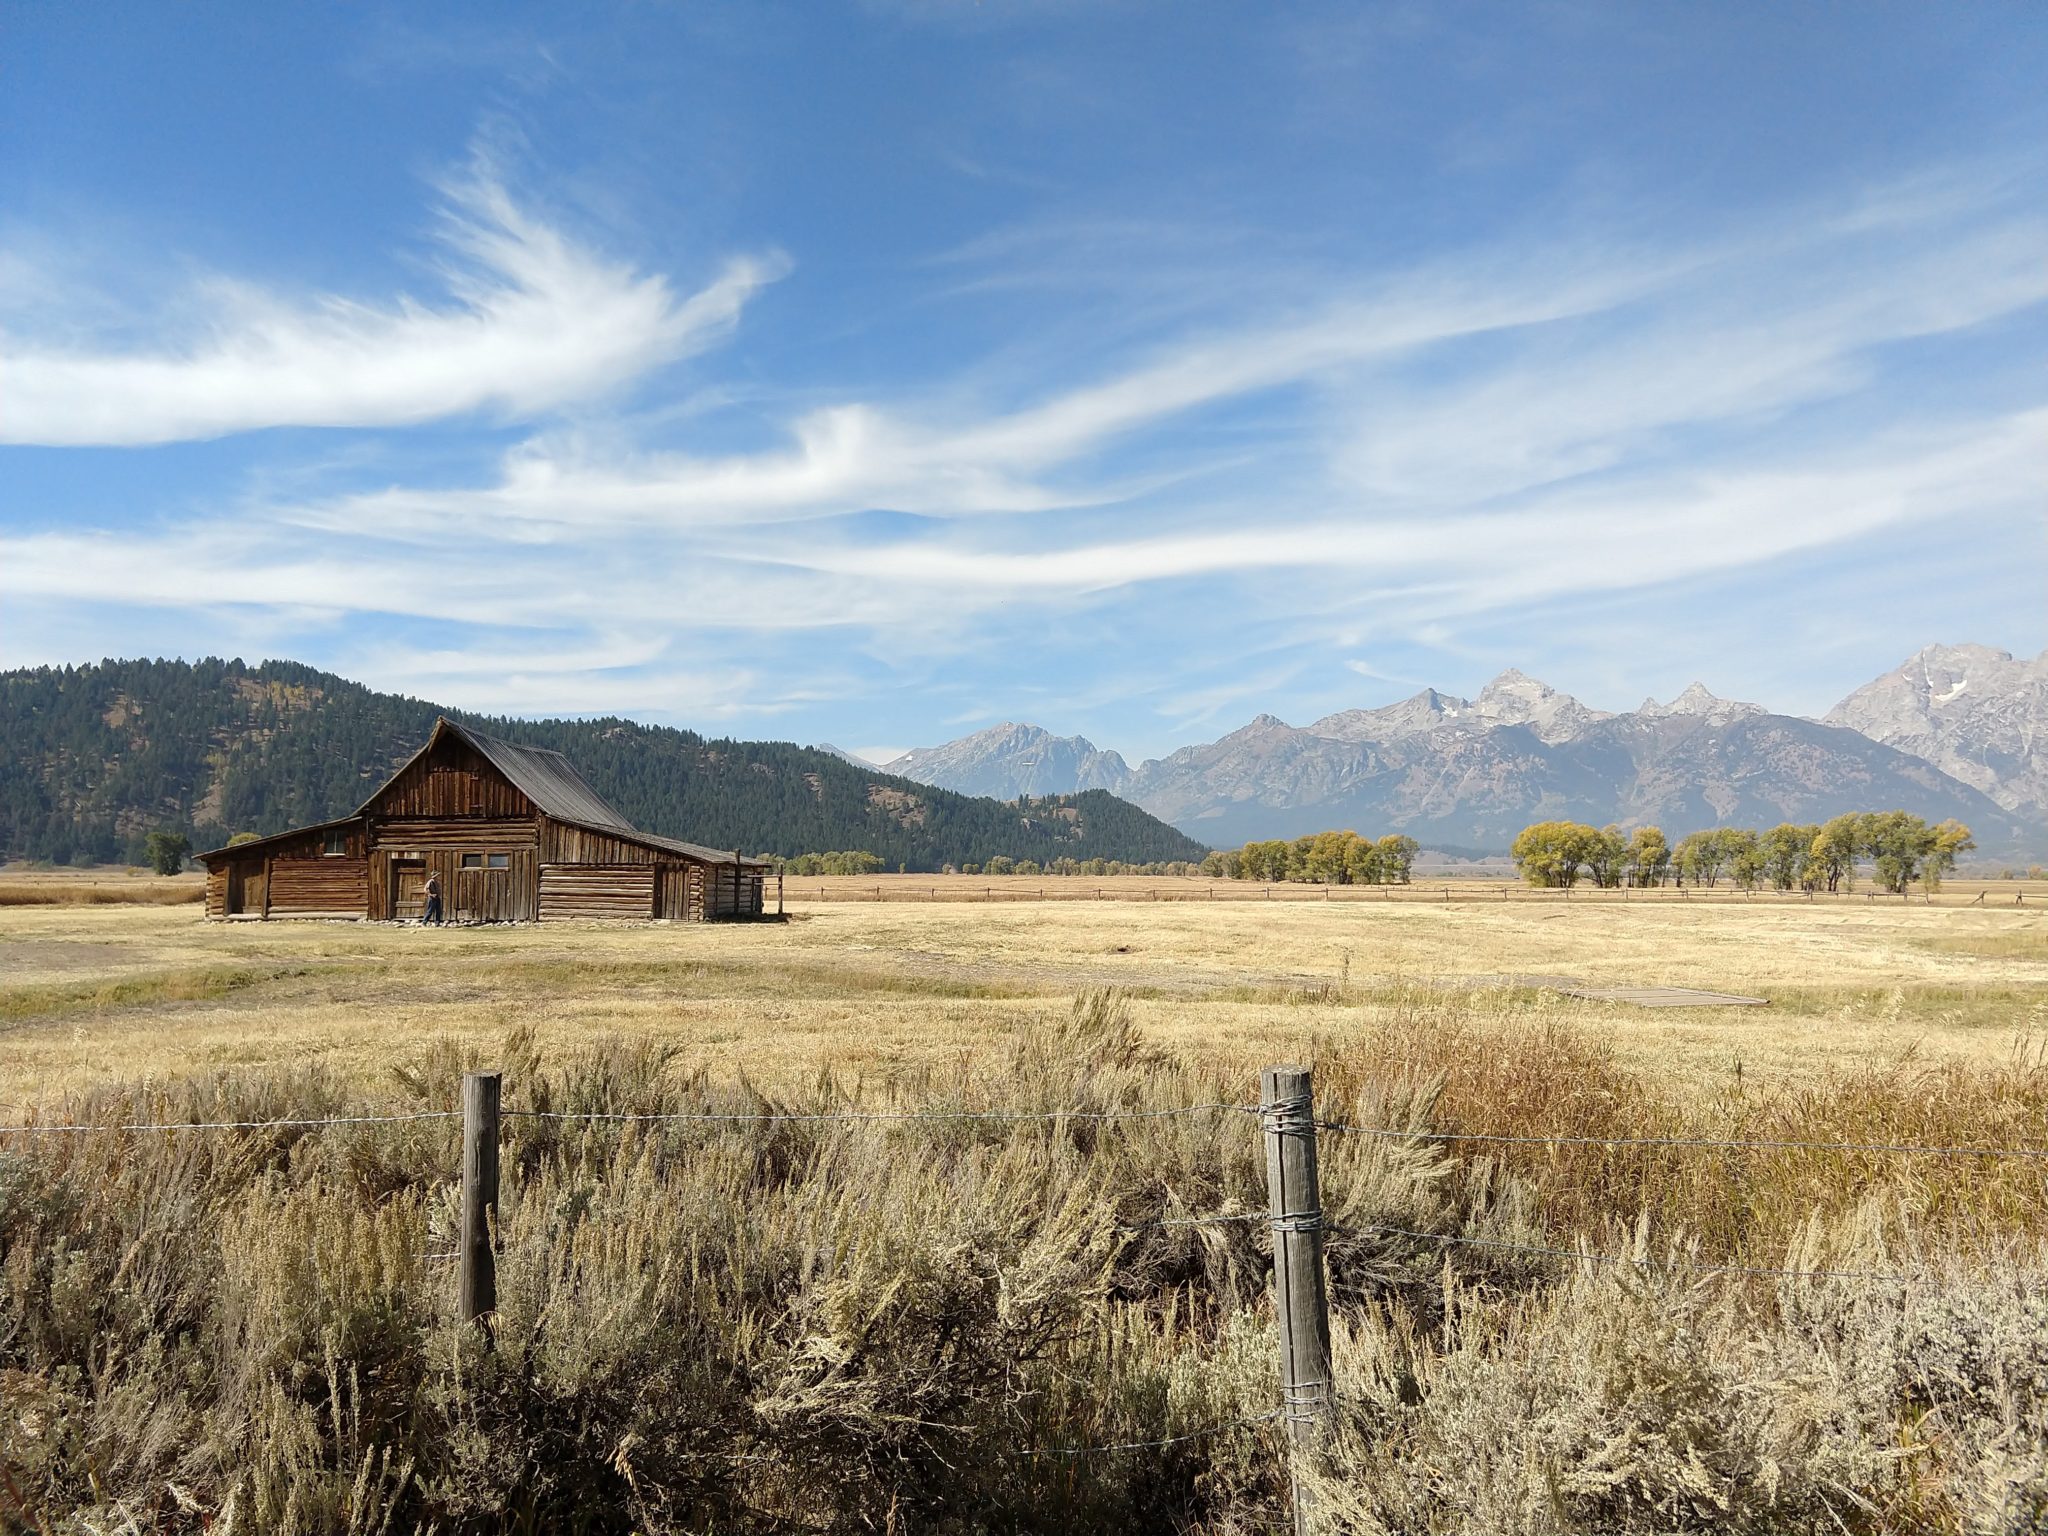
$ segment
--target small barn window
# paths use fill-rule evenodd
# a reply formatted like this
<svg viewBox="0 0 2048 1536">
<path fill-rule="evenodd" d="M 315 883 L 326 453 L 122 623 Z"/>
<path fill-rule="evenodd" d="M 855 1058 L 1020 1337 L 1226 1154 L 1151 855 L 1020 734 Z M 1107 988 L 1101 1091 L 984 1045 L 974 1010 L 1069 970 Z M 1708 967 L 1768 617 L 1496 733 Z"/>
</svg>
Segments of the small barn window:
<svg viewBox="0 0 2048 1536">
<path fill-rule="evenodd" d="M 487 867 L 491 869 L 509 869 L 509 853 L 491 853 L 486 856 L 487 860 Z"/>
<path fill-rule="evenodd" d="M 479 869 L 483 867 L 483 855 L 478 853 L 466 853 L 461 856 L 460 867 L 464 869 Z"/>
<path fill-rule="evenodd" d="M 346 856 L 348 849 L 348 833 L 344 830 L 330 830 L 325 834 L 323 852 L 324 856 Z"/>
</svg>

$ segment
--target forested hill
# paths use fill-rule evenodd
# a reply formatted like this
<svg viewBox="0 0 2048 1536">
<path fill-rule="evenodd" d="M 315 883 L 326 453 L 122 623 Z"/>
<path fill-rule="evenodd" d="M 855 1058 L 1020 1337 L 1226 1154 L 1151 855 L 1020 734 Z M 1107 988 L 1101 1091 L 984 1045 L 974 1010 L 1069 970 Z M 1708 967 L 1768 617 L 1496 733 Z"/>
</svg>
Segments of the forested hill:
<svg viewBox="0 0 2048 1536">
<path fill-rule="evenodd" d="M 1200 859 L 1202 845 L 1103 790 L 1009 802 L 958 794 L 861 768 L 833 754 L 785 743 L 711 740 L 686 731 L 617 719 L 526 721 L 479 716 L 372 689 L 296 663 L 206 660 L 195 663 L 144 660 L 0 672 L 0 845 L 7 857 L 83 862 L 139 861 L 142 838 L 158 828 L 187 832 L 201 849 L 239 832 L 268 833 L 349 813 L 423 742 L 438 714 L 518 742 L 559 749 L 621 814 L 644 830 L 745 852 L 781 855 L 865 849 L 894 867 L 923 871 L 991 858 L 1099 858 L 1141 862 Z"/>
</svg>

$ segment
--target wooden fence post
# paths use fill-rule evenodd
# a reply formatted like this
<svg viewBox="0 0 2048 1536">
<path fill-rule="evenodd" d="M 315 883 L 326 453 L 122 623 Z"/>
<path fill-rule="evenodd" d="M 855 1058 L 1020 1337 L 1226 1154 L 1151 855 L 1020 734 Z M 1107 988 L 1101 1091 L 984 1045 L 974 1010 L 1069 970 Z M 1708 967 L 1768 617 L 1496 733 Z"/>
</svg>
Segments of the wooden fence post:
<svg viewBox="0 0 2048 1536">
<path fill-rule="evenodd" d="M 1323 1250 L 1323 1219 L 1319 1188 L 1311 1071 L 1305 1067 L 1275 1066 L 1261 1073 L 1261 1117 L 1264 1124 L 1274 1262 L 1275 1306 L 1279 1332 L 1283 1415 L 1292 1447 L 1299 1453 L 1313 1446 L 1327 1422 L 1331 1380 L 1331 1350 Z M 1293 1475 L 1295 1536 L 1308 1536 L 1310 1512 L 1297 1469 Z"/>
<path fill-rule="evenodd" d="M 501 1073 L 469 1073 L 463 1078 L 463 1145 L 461 1205 L 459 1308 L 463 1320 L 482 1322 L 488 1331 L 488 1318 L 496 1309 L 494 1237 L 498 1218 Z"/>
</svg>

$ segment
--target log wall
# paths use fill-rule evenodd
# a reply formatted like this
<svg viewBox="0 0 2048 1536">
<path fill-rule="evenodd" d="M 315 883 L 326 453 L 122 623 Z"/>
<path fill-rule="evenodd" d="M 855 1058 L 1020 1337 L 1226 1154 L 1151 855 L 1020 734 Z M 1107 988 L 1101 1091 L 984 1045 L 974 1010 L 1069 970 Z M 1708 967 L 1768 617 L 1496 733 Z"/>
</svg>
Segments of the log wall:
<svg viewBox="0 0 2048 1536">
<path fill-rule="evenodd" d="M 678 861 L 678 855 L 656 850 L 646 845 L 608 834 L 565 824 L 547 818 L 541 829 L 541 859 L 543 864 L 600 864 L 605 865 L 656 864 Z"/>
<path fill-rule="evenodd" d="M 669 921 L 702 921 L 704 914 L 704 866 L 692 863 L 674 863 L 658 866 L 655 908 L 656 916 Z"/>
<path fill-rule="evenodd" d="M 367 917 L 369 906 L 369 859 L 344 857 L 274 858 L 270 860 L 268 890 L 268 915 L 275 917 Z"/>
<path fill-rule="evenodd" d="M 542 864 L 539 872 L 539 916 L 542 921 L 606 918 L 646 920 L 654 916 L 655 868 L 650 864 L 608 865 L 578 864 Z"/>
<path fill-rule="evenodd" d="M 443 849 L 508 852 L 517 849 L 535 849 L 539 838 L 533 818 L 379 817 L 371 823 L 370 837 L 372 849 L 397 851 Z"/>
<path fill-rule="evenodd" d="M 712 919 L 742 918 L 761 915 L 763 908 L 763 877 L 761 871 L 729 864 L 707 866 L 705 873 L 705 916 Z"/>
</svg>

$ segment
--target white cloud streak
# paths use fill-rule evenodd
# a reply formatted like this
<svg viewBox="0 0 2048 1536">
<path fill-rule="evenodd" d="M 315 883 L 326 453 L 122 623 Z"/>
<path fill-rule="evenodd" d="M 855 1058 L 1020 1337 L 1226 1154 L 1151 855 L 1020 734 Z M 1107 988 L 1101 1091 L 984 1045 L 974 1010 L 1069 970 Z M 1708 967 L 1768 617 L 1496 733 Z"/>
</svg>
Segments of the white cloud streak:
<svg viewBox="0 0 2048 1536">
<path fill-rule="evenodd" d="M 1338 569 L 1404 581 L 1427 579 L 1438 592 L 1450 585 L 1499 599 L 1634 586 L 1754 563 L 1966 505 L 2010 504 L 2039 490 L 2048 412 L 2031 412 L 1970 430 L 1949 443 L 1893 441 L 1833 464 L 1694 477 L 1689 484 L 1623 487 L 1592 494 L 1557 493 L 1509 511 L 1402 519 L 1335 518 L 1034 551 L 983 550 L 928 544 L 823 551 L 793 549 L 777 558 L 800 568 L 860 579 L 922 585 L 949 592 L 1085 592 L 1226 573 Z"/>
<path fill-rule="evenodd" d="M 690 615 L 703 627 L 758 631 L 907 624 L 916 610 L 942 606 L 953 621 L 1019 601 L 1063 601 L 1077 594 L 1208 577 L 1298 571 L 1362 578 L 1376 603 L 1403 592 L 1423 595 L 1438 614 L 1641 586 L 1751 565 L 1929 517 L 2025 504 L 2042 482 L 2048 411 L 2030 411 L 1940 436 L 1900 433 L 1829 461 L 1616 485 L 1596 494 L 1559 491 L 1515 510 L 1387 519 L 1332 516 L 1038 550 L 966 547 L 935 540 L 867 546 L 772 541 L 700 557 L 688 582 Z M 407 548 L 357 540 L 306 550 L 285 532 L 252 547 L 228 529 L 184 529 L 149 538 L 47 533 L 0 541 L 0 590 L 38 598 L 127 595 L 131 601 L 177 606 L 250 600 L 316 609 L 326 605 L 484 626 L 560 627 L 622 636 L 648 624 L 670 634 L 678 606 L 676 563 L 685 550 L 662 545 L 662 558 L 564 569 L 554 549 L 500 550 L 492 561 L 426 567 Z M 568 673 L 653 660 L 654 642 L 612 640 L 603 656 L 553 649 L 526 670 Z M 477 673 L 520 663 L 496 649 L 469 665 Z M 461 669 L 453 651 L 425 665 L 448 676 Z"/>
<path fill-rule="evenodd" d="M 2048 418 L 2037 389 L 1930 418 L 1877 389 L 1889 349 L 1986 327 L 2048 299 L 2039 215 L 1945 189 L 1925 203 L 1895 195 L 1852 217 L 1792 222 L 1713 249 L 1459 262 L 1351 291 L 1245 305 L 1081 385 L 1043 384 L 1010 408 L 973 409 L 963 394 L 915 412 L 854 398 L 794 417 L 781 447 L 750 453 L 642 450 L 626 435 L 539 434 L 507 456 L 487 484 L 274 501 L 142 535 L 46 530 L 0 540 L 0 591 L 41 603 L 116 600 L 171 609 L 239 604 L 428 620 L 460 632 L 426 652 L 365 652 L 359 670 L 376 681 L 506 709 L 774 711 L 796 694 L 747 652 L 783 634 L 832 629 L 892 660 L 943 657 L 1028 614 L 1079 616 L 1165 584 L 1217 583 L 1220 591 L 1285 590 L 1294 643 L 1313 624 L 1441 639 L 1448 622 L 1730 573 L 1921 523 L 2005 516 L 2039 495 Z M 680 302 L 663 281 L 607 265 L 480 182 L 451 228 L 448 306 L 290 310 L 183 355 L 188 381 L 233 381 L 221 399 L 265 392 L 249 356 L 314 356 L 346 379 L 322 397 L 333 411 L 423 402 L 395 359 L 448 351 L 435 396 L 466 380 L 468 406 L 533 411 L 689 349 L 729 326 L 765 272 L 749 267 Z M 1203 416 L 1291 388 L 1300 393 L 1224 450 L 1211 444 Z M 1172 712 L 1205 718 L 1246 691 L 1173 682 L 1169 656 L 1156 683 Z M 1811 433 L 1764 429 L 1840 403 Z M 918 526 L 862 521 L 873 510 L 919 514 Z M 204 389 L 179 410 L 226 419 Z M 18 427 L 11 360 L 0 422 Z"/>
<path fill-rule="evenodd" d="M 735 258 L 702 290 L 680 297 L 665 279 L 607 260 L 520 206 L 488 166 L 449 186 L 440 227 L 442 301 L 428 305 L 403 296 L 377 305 L 329 295 L 295 301 L 242 281 L 212 279 L 192 299 L 202 319 L 186 331 L 128 351 L 42 343 L 33 333 L 0 329 L 0 442 L 51 445 L 139 445 L 208 438 L 278 426 L 383 427 L 487 410 L 515 420 L 615 390 L 619 384 L 700 349 L 732 329 L 747 299 L 785 268 L 779 256 Z"/>
</svg>

